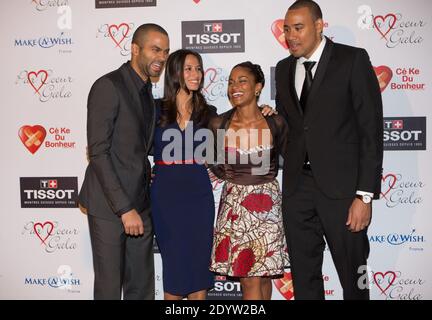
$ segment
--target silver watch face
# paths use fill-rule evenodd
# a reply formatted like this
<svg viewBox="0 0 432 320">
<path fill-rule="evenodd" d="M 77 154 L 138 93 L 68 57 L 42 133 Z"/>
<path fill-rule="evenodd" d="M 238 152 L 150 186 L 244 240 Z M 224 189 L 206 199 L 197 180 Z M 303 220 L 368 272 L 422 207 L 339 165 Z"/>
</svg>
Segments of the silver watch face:
<svg viewBox="0 0 432 320">
<path fill-rule="evenodd" d="M 362 198 L 363 202 L 366 203 L 370 203 L 372 199 L 369 195 L 363 195 Z"/>
</svg>

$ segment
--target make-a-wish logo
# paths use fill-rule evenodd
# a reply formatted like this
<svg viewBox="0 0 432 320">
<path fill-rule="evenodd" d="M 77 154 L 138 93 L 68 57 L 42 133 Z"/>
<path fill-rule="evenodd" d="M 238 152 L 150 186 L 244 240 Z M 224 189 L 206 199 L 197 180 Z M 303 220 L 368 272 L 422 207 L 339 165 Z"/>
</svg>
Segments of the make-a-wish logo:
<svg viewBox="0 0 432 320">
<path fill-rule="evenodd" d="M 68 265 L 60 265 L 57 270 L 57 275 L 45 277 L 26 276 L 24 280 L 24 285 L 29 286 L 35 286 L 51 288 L 57 289 L 64 290 L 70 293 L 78 293 L 81 291 L 77 290 L 81 285 L 81 279 L 76 276 L 72 271 L 72 268 Z"/>
<path fill-rule="evenodd" d="M 21 233 L 22 235 L 30 238 L 34 241 L 38 242 L 45 252 L 50 253 L 54 253 L 60 251 L 65 251 L 70 252 L 77 249 L 78 246 L 76 241 L 79 234 L 78 228 L 67 227 L 61 224 L 57 221 L 46 221 L 42 222 L 34 221 L 26 222 Z"/>
<path fill-rule="evenodd" d="M 109 42 L 114 49 L 118 49 L 122 56 L 126 56 L 130 55 L 131 51 L 131 45 L 133 32 L 132 31 L 134 27 L 134 23 L 127 23 L 123 22 L 119 24 L 103 24 L 98 28 L 96 38 L 101 38 Z"/>
<path fill-rule="evenodd" d="M 204 75 L 204 82 L 203 93 L 208 102 L 214 102 L 221 98 L 225 100 L 227 97 L 227 91 L 229 75 L 227 71 L 219 67 L 211 67 L 206 69 Z"/>
<path fill-rule="evenodd" d="M 63 6 L 68 6 L 69 4 L 69 0 L 32 0 L 31 3 L 35 8 L 38 11 L 44 11 L 50 8 L 57 8 Z"/>
<path fill-rule="evenodd" d="M 392 208 L 396 207 L 400 205 L 417 205 L 422 203 L 423 199 L 421 195 L 421 192 L 425 185 L 422 181 L 418 180 L 409 180 L 403 178 L 402 174 L 388 173 L 382 177 L 381 199 L 385 201 L 387 207 Z"/>
<path fill-rule="evenodd" d="M 373 235 L 369 236 L 369 241 L 372 243 L 385 245 L 400 246 L 405 244 L 416 245 L 416 247 L 409 247 L 410 250 L 417 251 L 421 251 L 424 249 L 418 246 L 425 242 L 424 235 L 420 235 L 416 233 L 416 229 L 412 229 L 410 233 L 394 233 L 379 235 Z"/>
<path fill-rule="evenodd" d="M 391 270 L 384 272 L 380 272 L 369 270 L 369 278 L 370 284 L 375 286 L 378 290 L 378 297 L 374 297 L 375 299 L 394 300 L 422 300 L 426 281 L 418 276 L 412 277 L 407 277 L 400 271 L 395 271 Z"/>
<path fill-rule="evenodd" d="M 66 35 L 65 32 L 61 32 L 58 36 L 43 36 L 36 38 L 18 38 L 14 40 L 14 46 L 17 47 L 43 48 L 47 49 L 55 47 L 62 47 L 69 46 L 73 44 L 72 38 Z M 60 53 L 67 52 L 71 51 L 64 51 L 60 51 Z"/>
<path fill-rule="evenodd" d="M 73 80 L 72 76 L 64 75 L 58 75 L 51 69 L 42 69 L 38 70 L 23 70 L 18 73 L 15 84 L 25 86 L 29 91 L 33 91 L 34 96 L 38 98 L 40 102 L 47 102 L 53 100 L 71 98 L 72 94 L 71 87 Z"/>
</svg>

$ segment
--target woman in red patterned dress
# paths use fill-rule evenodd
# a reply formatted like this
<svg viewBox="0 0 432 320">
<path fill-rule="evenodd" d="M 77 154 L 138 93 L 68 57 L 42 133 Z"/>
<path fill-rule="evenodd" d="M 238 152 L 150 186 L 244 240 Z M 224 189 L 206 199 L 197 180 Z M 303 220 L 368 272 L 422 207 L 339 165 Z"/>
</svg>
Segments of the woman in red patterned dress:
<svg viewBox="0 0 432 320">
<path fill-rule="evenodd" d="M 228 94 L 233 109 L 211 120 L 210 126 L 216 137 L 222 138 L 224 149 L 216 149 L 219 164 L 212 167 L 212 171 L 225 182 L 222 193 L 216 225 L 210 270 L 218 274 L 240 279 L 244 299 L 267 300 L 271 299 L 271 277 L 283 276 L 284 269 L 289 263 L 283 227 L 281 205 L 281 192 L 276 178 L 278 170 L 278 158 L 287 136 L 288 130 L 285 120 L 278 115 L 263 117 L 257 103 L 264 84 L 264 75 L 259 65 L 246 62 L 234 66 L 229 77 Z"/>
</svg>

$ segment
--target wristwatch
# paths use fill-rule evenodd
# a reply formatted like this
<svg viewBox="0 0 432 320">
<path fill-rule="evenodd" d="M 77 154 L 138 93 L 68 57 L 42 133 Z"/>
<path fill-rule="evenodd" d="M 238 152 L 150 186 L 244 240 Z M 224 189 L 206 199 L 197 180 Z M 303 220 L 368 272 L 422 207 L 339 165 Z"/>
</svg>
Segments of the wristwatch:
<svg viewBox="0 0 432 320">
<path fill-rule="evenodd" d="M 357 198 L 361 200 L 362 200 L 362 202 L 366 204 L 371 203 L 372 199 L 373 198 L 369 195 L 358 195 L 357 193 L 356 198 Z"/>
</svg>

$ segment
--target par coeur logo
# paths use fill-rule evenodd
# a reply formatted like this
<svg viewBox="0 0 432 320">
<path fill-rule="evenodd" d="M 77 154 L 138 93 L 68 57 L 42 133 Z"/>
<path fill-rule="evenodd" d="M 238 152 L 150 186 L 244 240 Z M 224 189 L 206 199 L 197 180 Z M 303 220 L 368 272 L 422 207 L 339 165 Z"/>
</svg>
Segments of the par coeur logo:
<svg viewBox="0 0 432 320">
<path fill-rule="evenodd" d="M 386 292 L 391 286 L 394 282 L 396 278 L 396 273 L 393 271 L 389 271 L 385 272 L 374 272 L 373 277 L 374 282 L 377 287 L 378 287 L 382 294 L 386 295 Z"/>
<path fill-rule="evenodd" d="M 425 40 L 423 36 L 424 28 L 427 24 L 425 18 L 417 18 L 406 17 L 401 13 L 393 13 L 391 12 L 386 14 L 374 15 L 372 21 L 372 28 L 375 29 L 381 40 L 385 42 L 388 48 L 395 48 L 402 45 L 419 45 Z"/>
<path fill-rule="evenodd" d="M 384 199 L 387 207 L 392 208 L 402 205 L 418 205 L 422 203 L 423 199 L 420 193 L 426 185 L 420 180 L 416 179 L 410 179 L 408 180 L 403 178 L 402 174 L 398 173 L 387 173 L 382 176 L 381 199 Z"/>
<path fill-rule="evenodd" d="M 387 36 L 394 26 L 397 20 L 396 15 L 392 13 L 390 13 L 384 16 L 378 15 L 374 17 L 373 22 L 374 25 L 379 34 L 385 39 L 388 40 Z"/>
<path fill-rule="evenodd" d="M 113 24 L 108 26 L 108 33 L 111 38 L 116 45 L 116 47 L 120 48 L 120 44 L 125 40 L 130 31 L 130 29 L 129 25 L 125 23 L 122 23 L 118 25 Z"/>
<path fill-rule="evenodd" d="M 36 236 L 40 239 L 42 244 L 46 245 L 46 241 L 52 234 L 52 232 L 54 228 L 54 224 L 50 221 L 47 221 L 43 223 L 37 222 L 33 224 L 33 229 L 35 233 Z"/>
<path fill-rule="evenodd" d="M 50 220 L 46 221 L 29 221 L 25 223 L 21 235 L 30 237 L 33 241 L 36 240 L 44 250 L 47 253 L 54 253 L 60 251 L 65 251 L 69 252 L 77 249 L 77 238 L 79 234 L 78 228 L 66 226 L 57 221 Z"/>
<path fill-rule="evenodd" d="M 72 95 L 72 89 L 73 77 L 66 75 L 58 75 L 51 69 L 42 68 L 42 69 L 24 70 L 19 73 L 15 82 L 15 84 L 25 87 L 41 102 L 46 102 L 63 99 L 69 99 Z"/>
<path fill-rule="evenodd" d="M 45 70 L 41 70 L 37 71 L 31 71 L 27 73 L 27 78 L 28 82 L 33 89 L 34 89 L 36 94 L 40 94 L 39 90 L 41 89 L 44 84 L 45 86 L 48 76 L 48 72 Z"/>
<path fill-rule="evenodd" d="M 423 300 L 423 291 L 427 290 L 425 286 L 426 280 L 422 279 L 419 275 L 406 276 L 402 271 L 390 270 L 386 271 L 370 271 L 369 277 L 371 284 L 375 285 L 378 291 L 378 299 L 391 300 Z"/>
<path fill-rule="evenodd" d="M 357 11 L 360 15 L 357 24 L 360 29 L 365 30 L 373 30 L 380 40 L 384 42 L 387 48 L 395 48 L 399 46 L 419 46 L 425 39 L 425 27 L 429 18 L 419 16 L 415 17 L 407 17 L 402 13 L 391 12 L 374 14 L 372 8 L 368 5 L 360 5 Z"/>
<path fill-rule="evenodd" d="M 123 22 L 116 24 L 113 23 L 101 25 L 98 29 L 96 37 L 105 39 L 110 42 L 113 48 L 118 50 L 122 56 L 128 56 L 131 51 L 131 46 L 134 24 L 135 23 L 130 23 Z"/>
<path fill-rule="evenodd" d="M 214 102 L 219 99 L 227 99 L 227 90 L 229 77 L 229 73 L 223 68 L 214 66 L 215 67 L 210 67 L 205 70 L 204 75 L 204 82 L 203 93 L 206 98 L 208 102 Z"/>
<path fill-rule="evenodd" d="M 38 11 L 44 11 L 48 9 L 56 8 L 69 5 L 69 0 L 32 0 L 31 3 L 35 8 Z"/>
</svg>

